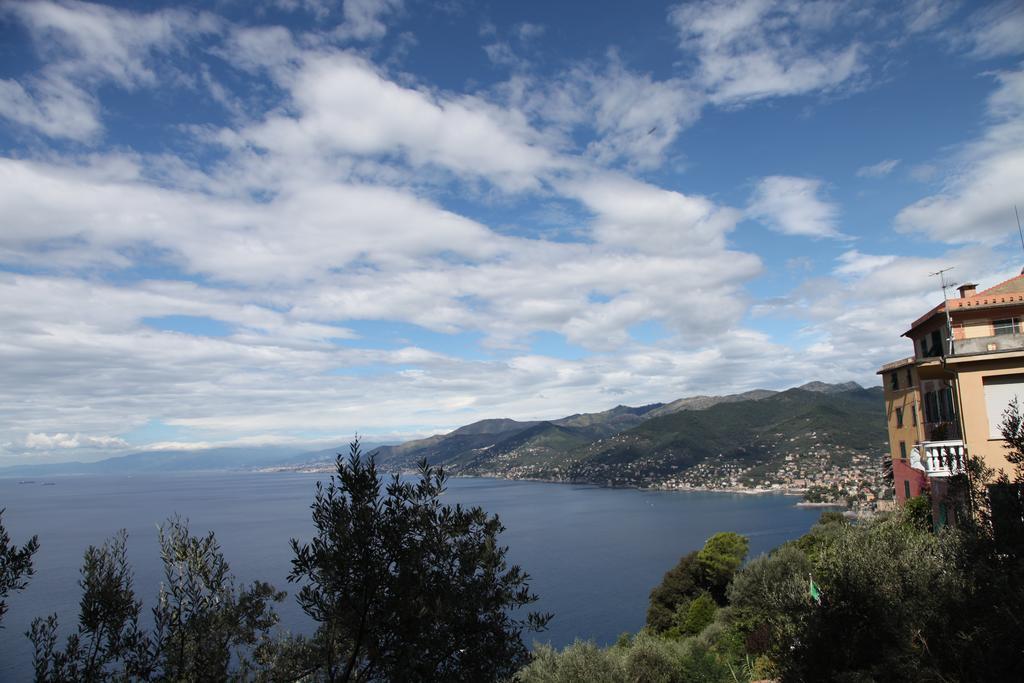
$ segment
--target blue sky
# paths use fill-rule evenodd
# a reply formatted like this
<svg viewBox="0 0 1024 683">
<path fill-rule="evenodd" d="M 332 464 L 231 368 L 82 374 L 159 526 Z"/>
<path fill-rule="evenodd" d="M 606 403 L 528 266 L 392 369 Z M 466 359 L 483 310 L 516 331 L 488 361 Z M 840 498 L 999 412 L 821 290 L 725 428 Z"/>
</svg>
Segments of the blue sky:
<svg viewBox="0 0 1024 683">
<path fill-rule="evenodd" d="M 994 284 L 1024 266 L 1012 206 L 1024 204 L 1024 13 L 1019 2 L 713 0 L 662 3 L 420 2 L 413 0 L 220 0 L 209 3 L 14 1 L 0 8 L 0 463 L 98 458 L 137 449 L 342 442 L 357 431 L 374 440 L 432 433 L 487 417 L 537 418 L 817 380 L 874 383 L 877 365 L 910 352 L 900 332 L 941 296 L 931 272 L 952 265 L 954 280 Z"/>
</svg>

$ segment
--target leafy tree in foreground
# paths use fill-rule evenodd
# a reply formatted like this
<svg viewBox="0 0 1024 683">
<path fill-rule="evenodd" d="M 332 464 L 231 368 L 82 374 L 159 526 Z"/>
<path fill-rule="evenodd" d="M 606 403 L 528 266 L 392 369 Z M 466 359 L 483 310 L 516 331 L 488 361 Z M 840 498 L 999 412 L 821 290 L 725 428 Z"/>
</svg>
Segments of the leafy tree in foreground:
<svg viewBox="0 0 1024 683">
<path fill-rule="evenodd" d="M 154 662 L 158 677 L 165 680 L 184 681 L 243 679 L 256 668 L 248 655 L 252 652 L 258 659 L 270 645 L 268 632 L 279 620 L 271 605 L 286 596 L 267 583 L 256 582 L 245 588 L 238 588 L 212 531 L 203 537 L 191 536 L 187 522 L 175 517 L 160 528 L 159 537 L 165 577 L 154 613 Z"/>
<path fill-rule="evenodd" d="M 509 613 L 538 599 L 528 588 L 528 576 L 519 567 L 506 565 L 506 549 L 496 540 L 505 527 L 479 508 L 440 505 L 446 478 L 442 470 L 421 462 L 418 483 L 408 483 L 394 476 L 384 489 L 373 459 L 362 460 L 358 440 L 352 443 L 347 461 L 338 455 L 337 472 L 326 486 L 319 483 L 312 509 L 316 533 L 308 545 L 292 540 L 295 555 L 289 580 L 304 583 L 297 596 L 301 606 L 320 625 L 312 640 L 301 644 L 314 653 L 314 660 L 305 671 L 295 672 L 330 681 L 485 681 L 505 679 L 530 658 L 521 637 L 524 630 L 543 630 L 550 615 L 529 614 L 526 619 L 517 619 Z"/>
<path fill-rule="evenodd" d="M 64 650 L 57 650 L 58 623 L 56 614 L 33 622 L 28 635 L 34 645 L 34 665 L 36 682 L 129 680 L 148 677 L 148 639 L 137 625 L 142 603 L 136 599 L 133 588 L 133 576 L 125 555 L 127 532 L 123 530 L 100 547 L 90 546 L 85 553 L 79 584 L 83 592 L 80 600 L 78 629 L 68 637 Z"/>
<path fill-rule="evenodd" d="M 748 538 L 733 532 L 722 532 L 716 534 L 706 541 L 705 545 L 698 553 L 696 559 L 705 586 L 719 604 L 725 604 L 725 594 L 727 587 L 746 556 L 749 545 Z"/>
<path fill-rule="evenodd" d="M 747 554 L 748 539 L 731 531 L 713 535 L 701 550 L 683 556 L 675 567 L 665 574 L 661 583 L 651 591 L 646 625 L 658 634 L 676 628 L 685 633 L 703 618 L 688 623 L 689 602 L 708 594 L 719 606 L 726 603 L 726 589 Z"/>
<path fill-rule="evenodd" d="M 0 629 L 3 628 L 2 621 L 7 609 L 5 598 L 13 591 L 19 591 L 24 589 L 33 573 L 32 557 L 39 547 L 38 537 L 34 536 L 20 548 L 11 544 L 11 539 L 3 523 L 2 517 L 5 509 L 0 508 Z"/>
<path fill-rule="evenodd" d="M 58 649 L 58 623 L 56 615 L 34 621 L 28 635 L 33 643 L 35 676 L 39 683 L 74 681 L 143 680 L 203 681 L 248 680 L 259 670 L 249 657 L 260 658 L 270 646 L 268 632 L 278 620 L 270 604 L 285 597 L 268 584 L 258 582 L 239 590 L 212 532 L 204 537 L 191 536 L 187 522 L 174 517 L 159 529 L 165 580 L 153 612 L 155 627 L 151 634 L 138 626 L 142 603 L 135 597 L 132 573 L 126 558 L 126 531 L 122 531 L 99 548 L 92 546 L 85 553 L 79 584 L 82 589 L 77 630 L 68 637 L 63 649 Z"/>
<path fill-rule="evenodd" d="M 950 657 L 960 658 L 961 647 L 950 647 L 954 643 L 962 643 L 970 629 L 963 629 L 974 616 L 964 608 L 973 587 L 960 559 L 960 540 L 954 532 L 935 534 L 902 515 L 860 525 L 843 527 L 817 560 L 815 577 L 823 592 L 822 604 L 804 612 L 806 616 L 783 662 L 784 680 L 948 680 Z M 955 674 L 953 680 L 971 680 Z"/>
</svg>

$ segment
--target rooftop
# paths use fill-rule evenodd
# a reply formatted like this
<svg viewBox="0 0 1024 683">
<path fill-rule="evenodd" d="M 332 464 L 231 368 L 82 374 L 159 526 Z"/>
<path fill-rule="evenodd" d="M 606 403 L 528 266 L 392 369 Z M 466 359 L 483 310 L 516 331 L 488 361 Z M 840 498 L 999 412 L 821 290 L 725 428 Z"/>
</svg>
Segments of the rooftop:
<svg viewBox="0 0 1024 683">
<path fill-rule="evenodd" d="M 903 336 L 907 336 L 915 329 L 936 315 L 945 312 L 947 305 L 950 310 L 993 308 L 1003 306 L 1024 304 L 1024 272 L 1021 274 L 980 292 L 959 298 L 949 299 L 937 305 L 915 321 Z"/>
</svg>

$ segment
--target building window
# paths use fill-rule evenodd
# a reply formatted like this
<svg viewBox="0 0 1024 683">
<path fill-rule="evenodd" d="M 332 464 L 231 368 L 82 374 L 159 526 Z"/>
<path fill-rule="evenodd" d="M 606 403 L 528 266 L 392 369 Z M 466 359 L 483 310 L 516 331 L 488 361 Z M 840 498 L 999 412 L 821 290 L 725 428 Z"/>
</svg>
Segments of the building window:
<svg viewBox="0 0 1024 683">
<path fill-rule="evenodd" d="M 936 396 L 937 392 L 931 391 L 924 394 L 925 412 L 925 419 L 926 423 L 934 423 L 939 421 L 939 417 L 938 402 Z"/>
<path fill-rule="evenodd" d="M 911 496 L 910 495 L 910 485 L 908 480 L 904 480 L 904 484 L 905 500 L 909 500 Z"/>
<path fill-rule="evenodd" d="M 913 386 L 913 381 L 912 370 L 908 368 L 906 371 L 906 383 L 907 387 Z"/>
<path fill-rule="evenodd" d="M 899 380 L 898 373 L 894 371 L 891 373 L 890 382 L 890 386 L 892 390 L 899 390 Z"/>
<path fill-rule="evenodd" d="M 900 450 L 900 456 L 902 460 L 906 460 L 907 458 L 906 444 L 904 440 L 899 442 Z"/>
<path fill-rule="evenodd" d="M 1004 412 L 1014 400 L 1024 399 L 1024 375 L 1010 375 L 1006 376 L 983 377 L 983 387 L 987 414 L 989 425 L 989 438 L 996 439 L 1002 439 L 1001 426 Z"/>
<path fill-rule="evenodd" d="M 943 421 L 951 421 L 955 419 L 955 414 L 953 402 L 952 390 L 949 386 L 941 391 L 940 416 Z"/>
<path fill-rule="evenodd" d="M 895 408 L 896 418 L 896 425 L 898 429 L 903 427 L 903 408 Z"/>
<path fill-rule="evenodd" d="M 944 355 L 943 350 L 942 336 L 940 330 L 935 330 L 926 338 L 922 339 L 921 343 L 922 347 L 922 355 L 925 357 L 935 357 Z"/>
<path fill-rule="evenodd" d="M 918 425 L 917 408 L 916 402 L 912 407 L 911 413 L 912 421 L 912 426 L 916 427 Z"/>
<path fill-rule="evenodd" d="M 1015 334 L 1017 331 L 1017 318 L 1009 318 L 1011 319 L 993 320 L 994 335 L 1002 335 Z"/>
</svg>

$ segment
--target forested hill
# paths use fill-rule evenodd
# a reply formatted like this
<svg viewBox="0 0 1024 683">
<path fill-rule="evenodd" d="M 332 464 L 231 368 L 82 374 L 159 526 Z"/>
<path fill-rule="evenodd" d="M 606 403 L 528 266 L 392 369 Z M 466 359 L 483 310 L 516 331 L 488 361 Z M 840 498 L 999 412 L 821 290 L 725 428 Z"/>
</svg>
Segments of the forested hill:
<svg viewBox="0 0 1024 683">
<path fill-rule="evenodd" d="M 804 479 L 819 484 L 835 467 L 846 471 L 880 462 L 887 444 L 882 389 L 865 389 L 853 383 L 830 385 L 816 382 L 782 392 L 760 391 L 725 397 L 698 397 L 634 408 L 622 406 L 600 413 L 577 415 L 550 421 L 488 420 L 463 427 L 450 433 L 371 451 L 381 465 L 399 468 L 411 467 L 420 458 L 443 465 L 452 473 L 636 486 L 704 486 L 720 488 L 749 487 L 767 482 L 799 487 Z M 865 471 L 865 479 L 875 475 Z"/>
</svg>

